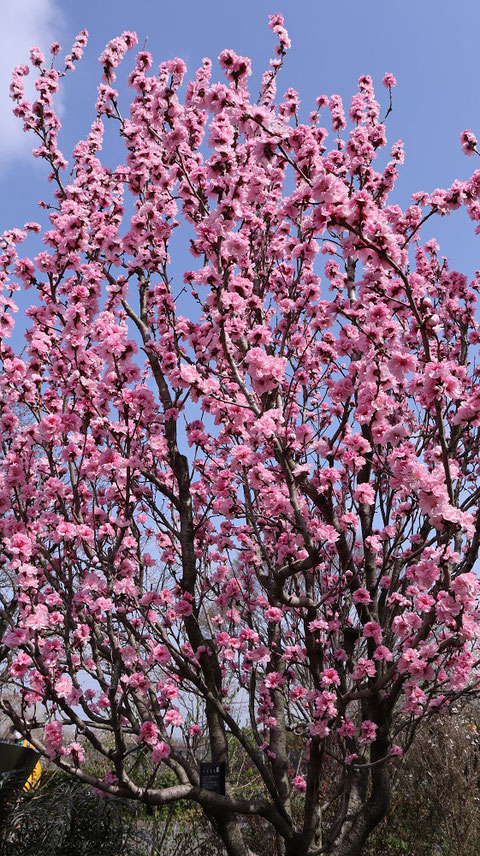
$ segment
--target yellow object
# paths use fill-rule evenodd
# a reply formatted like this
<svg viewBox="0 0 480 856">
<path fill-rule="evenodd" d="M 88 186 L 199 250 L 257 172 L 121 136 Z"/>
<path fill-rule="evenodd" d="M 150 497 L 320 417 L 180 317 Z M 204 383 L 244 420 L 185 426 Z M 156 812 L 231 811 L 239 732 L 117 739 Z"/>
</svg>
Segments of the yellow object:
<svg viewBox="0 0 480 856">
<path fill-rule="evenodd" d="M 31 774 L 27 780 L 23 788 L 24 792 L 29 790 L 37 785 L 40 779 L 42 770 L 40 762 L 37 762 Z M 25 747 L 35 749 L 25 738 L 19 745 Z"/>
</svg>

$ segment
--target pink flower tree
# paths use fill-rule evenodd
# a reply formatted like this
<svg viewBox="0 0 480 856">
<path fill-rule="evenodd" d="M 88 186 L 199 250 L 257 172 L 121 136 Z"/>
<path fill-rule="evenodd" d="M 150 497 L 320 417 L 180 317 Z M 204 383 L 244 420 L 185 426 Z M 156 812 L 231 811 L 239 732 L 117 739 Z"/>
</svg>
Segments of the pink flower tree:
<svg viewBox="0 0 480 856">
<path fill-rule="evenodd" d="M 340 96 L 320 97 L 307 122 L 299 121 L 299 95 L 291 88 L 278 100 L 275 81 L 290 43 L 280 14 L 269 19 L 278 44 L 258 97 L 249 95 L 250 61 L 227 49 L 218 57 L 225 82 L 213 83 L 208 59 L 181 91 L 186 69 L 181 59 L 163 62 L 154 74 L 151 54 L 140 50 L 128 78 L 133 100 L 125 113 L 115 86 L 117 67 L 138 39 L 131 32 L 111 41 L 100 58 L 103 71 L 92 129 L 75 147 L 70 167 L 56 143 L 60 124 L 51 102 L 62 77 L 82 55 L 87 36 L 82 32 L 59 71 L 34 48 L 31 57 L 38 100 L 28 103 L 22 86 L 29 66 L 16 67 L 11 92 L 17 115 L 39 142 L 34 154 L 47 162 L 53 191 L 46 228 L 30 223 L 1 236 L 0 539 L 2 568 L 15 579 L 16 612 L 2 641 L 10 652 L 9 684 L 19 690 L 19 707 L 3 702 L 18 729 L 59 767 L 108 795 L 129 797 L 157 807 L 184 798 L 203 807 L 231 856 L 249 856 L 243 817 L 258 815 L 276 831 L 279 854 L 355 856 L 388 809 L 391 771 L 412 742 L 418 723 L 478 690 L 479 582 L 474 571 L 480 540 L 480 379 L 476 306 L 480 282 L 448 268 L 435 240 L 421 240 L 424 221 L 462 207 L 480 224 L 480 171 L 444 190 L 416 194 L 406 210 L 388 202 L 403 157 L 401 141 L 385 157 L 386 135 L 370 77 L 361 77 L 346 120 Z M 229 767 L 229 751 L 236 743 L 262 783 L 255 798 L 246 797 Z M 226 764 L 226 793 L 220 795 L 200 787 L 198 760 L 202 756 Z M 12 336 L 15 292 L 33 291 L 24 342 Z M 124 162 L 113 168 L 104 162 L 101 145 L 108 128 L 126 148 Z M 100 756 L 108 773 L 100 781 L 85 768 L 85 746 Z M 180 283 L 172 259 L 190 240 L 191 259 Z M 138 755 L 149 757 L 152 774 L 147 784 L 136 779 Z M 159 764 L 168 765 L 178 784 L 157 786 Z M 466 155 L 476 154 L 476 138 L 466 130 L 460 140 Z M 300 762 L 293 766 L 290 734 L 302 748 Z M 395 78 L 385 75 L 388 114 Z M 24 241 L 37 243 L 34 258 L 20 252 Z M 319 119 L 330 108 L 332 139 Z M 76 725 L 77 741 L 68 744 L 66 724 Z"/>
</svg>

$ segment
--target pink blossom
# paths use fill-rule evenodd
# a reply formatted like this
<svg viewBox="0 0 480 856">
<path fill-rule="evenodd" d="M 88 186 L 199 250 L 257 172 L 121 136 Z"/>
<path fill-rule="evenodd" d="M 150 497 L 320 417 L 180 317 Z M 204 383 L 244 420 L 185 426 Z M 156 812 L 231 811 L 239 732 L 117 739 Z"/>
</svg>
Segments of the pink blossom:
<svg viewBox="0 0 480 856">
<path fill-rule="evenodd" d="M 165 645 L 161 644 L 152 648 L 151 655 L 152 660 L 162 665 L 166 665 L 171 659 L 171 655 L 168 649 Z"/>
<path fill-rule="evenodd" d="M 394 75 L 390 73 L 385 73 L 385 74 L 382 80 L 383 85 L 387 88 L 391 88 L 396 86 L 397 85 L 397 81 Z"/>
<path fill-rule="evenodd" d="M 354 492 L 353 496 L 355 501 L 358 502 L 369 505 L 373 505 L 375 500 L 375 491 L 374 486 L 368 483 L 364 483 L 357 486 Z"/>
<path fill-rule="evenodd" d="M 245 57 L 239 56 L 232 50 L 224 50 L 219 56 L 219 63 L 221 68 L 225 71 L 227 78 L 237 85 L 245 85 L 251 73 L 251 64 L 249 59 Z"/>
<path fill-rule="evenodd" d="M 266 676 L 263 681 L 263 685 L 271 689 L 275 689 L 281 686 L 284 682 L 282 677 L 280 673 L 276 672 L 269 672 Z"/>
<path fill-rule="evenodd" d="M 30 634 L 28 630 L 20 628 L 13 628 L 12 630 L 8 630 L 5 634 L 2 640 L 3 644 L 10 648 L 14 648 L 26 643 L 30 637 Z"/>
<path fill-rule="evenodd" d="M 356 589 L 352 595 L 352 599 L 355 604 L 369 604 L 371 601 L 371 597 L 367 589 L 361 587 Z"/>
<path fill-rule="evenodd" d="M 269 622 L 276 622 L 280 621 L 282 617 L 282 612 L 280 608 L 274 607 L 269 607 L 265 613 L 266 620 Z"/>
<path fill-rule="evenodd" d="M 318 720 L 310 724 L 309 728 L 311 736 L 317 736 L 322 739 L 328 736 L 330 732 L 330 728 L 324 720 Z"/>
<path fill-rule="evenodd" d="M 47 441 L 49 441 L 53 439 L 60 429 L 62 423 L 60 415 L 56 414 L 49 414 L 40 421 L 38 429 L 40 436 Z"/>
<path fill-rule="evenodd" d="M 166 726 L 172 726 L 176 727 L 181 726 L 183 722 L 183 718 L 179 711 L 173 708 L 168 710 L 164 717 L 164 721 Z"/>
<path fill-rule="evenodd" d="M 28 670 L 32 662 L 32 658 L 28 654 L 24 652 L 20 652 L 16 658 L 13 661 L 8 670 L 10 675 L 11 676 L 16 679 L 20 679 L 24 677 Z"/>
<path fill-rule="evenodd" d="M 417 361 L 416 356 L 408 352 L 394 352 L 388 361 L 388 366 L 393 375 L 398 379 L 402 380 L 405 374 L 415 371 Z"/>
<path fill-rule="evenodd" d="M 29 615 L 25 621 L 25 626 L 30 629 L 39 631 L 45 629 L 48 625 L 48 607 L 43 604 L 40 604 L 35 607 L 34 612 Z"/>
<path fill-rule="evenodd" d="M 291 46 L 290 37 L 289 39 L 288 33 L 284 26 L 284 19 L 281 14 L 269 15 L 269 26 L 277 36 L 279 43 L 277 52 L 281 57 Z"/>
<path fill-rule="evenodd" d="M 374 662 L 368 658 L 360 657 L 357 662 L 356 666 L 352 674 L 352 679 L 358 681 L 366 679 L 368 677 L 374 677 L 376 673 L 376 670 Z"/>
<path fill-rule="evenodd" d="M 62 725 L 58 720 L 45 724 L 44 733 L 44 740 L 47 754 L 50 758 L 54 758 L 59 753 L 62 746 Z"/>
<path fill-rule="evenodd" d="M 389 443 L 394 447 L 398 446 L 401 441 L 407 437 L 408 431 L 405 425 L 400 424 L 396 424 L 387 428 L 383 433 L 381 440 L 382 444 L 387 445 L 385 444 Z"/>
<path fill-rule="evenodd" d="M 56 680 L 55 685 L 55 690 L 59 698 L 67 698 L 70 694 L 72 690 L 73 686 L 71 678 L 67 675 L 63 675 Z"/>
<path fill-rule="evenodd" d="M 377 646 L 382 642 L 383 636 L 383 632 L 381 627 L 379 623 L 374 621 L 364 623 L 366 624 L 363 627 L 363 634 L 365 638 L 372 638 Z"/>
<path fill-rule="evenodd" d="M 263 645 L 259 645 L 248 654 L 249 658 L 252 662 L 259 663 L 265 663 L 270 661 L 271 655 L 270 651 L 267 647 Z"/>
<path fill-rule="evenodd" d="M 373 654 L 373 659 L 376 660 L 390 662 L 393 660 L 393 655 L 391 651 L 387 647 L 383 645 L 379 645 L 376 649 Z"/>
<path fill-rule="evenodd" d="M 223 243 L 223 249 L 227 257 L 237 261 L 243 260 L 248 252 L 248 243 L 245 237 L 244 237 L 239 233 L 230 233 L 225 239 Z"/>
<path fill-rule="evenodd" d="M 95 600 L 95 608 L 105 612 L 111 611 L 113 604 L 111 599 L 101 596 Z"/>
<path fill-rule="evenodd" d="M 361 735 L 359 739 L 359 744 L 367 744 L 373 742 L 376 738 L 376 734 L 378 726 L 370 720 L 364 720 L 361 725 L 360 732 L 361 730 Z"/>
<path fill-rule="evenodd" d="M 285 358 L 269 356 L 263 349 L 255 347 L 250 350 L 247 356 L 248 370 L 252 378 L 252 381 L 257 391 L 261 393 L 273 389 L 283 380 L 286 363 Z"/>
<path fill-rule="evenodd" d="M 292 781 L 292 785 L 295 789 L 301 793 L 305 793 L 307 785 L 304 777 L 300 775 L 296 775 Z"/>
<path fill-rule="evenodd" d="M 141 725 L 139 732 L 139 739 L 144 742 L 151 746 L 155 746 L 157 742 L 159 733 L 158 726 L 154 722 L 150 721 L 146 721 Z"/>
<path fill-rule="evenodd" d="M 10 540 L 9 547 L 15 555 L 20 555 L 27 560 L 31 557 L 33 547 L 31 539 L 23 533 L 16 533 Z"/>
<path fill-rule="evenodd" d="M 459 599 L 464 599 L 478 596 L 480 592 L 480 582 L 476 574 L 471 572 L 461 574 L 454 579 L 451 584 L 451 587 L 455 594 Z"/>
<path fill-rule="evenodd" d="M 336 669 L 332 668 L 327 668 L 322 671 L 321 678 L 322 686 L 339 685 L 340 683 L 340 679 Z"/>
<path fill-rule="evenodd" d="M 77 742 L 71 742 L 66 749 L 66 754 L 70 756 L 74 762 L 75 766 L 79 766 L 84 763 L 85 759 L 85 752 L 82 746 Z"/>
<path fill-rule="evenodd" d="M 462 145 L 462 149 L 465 155 L 473 155 L 476 149 L 477 145 L 477 138 L 471 130 L 468 129 L 463 131 L 460 135 L 460 140 Z"/>
<path fill-rule="evenodd" d="M 152 760 L 154 764 L 158 764 L 168 758 L 171 752 L 171 748 L 167 743 L 163 741 L 159 741 L 154 747 L 152 753 Z"/>
<path fill-rule="evenodd" d="M 43 65 L 45 61 L 45 57 L 39 47 L 32 47 L 30 51 L 30 59 L 33 65 L 39 67 Z"/>
<path fill-rule="evenodd" d="M 351 737 L 355 736 L 356 732 L 356 728 L 355 724 L 352 720 L 346 719 L 342 723 L 338 730 L 339 734 L 346 737 Z"/>
</svg>

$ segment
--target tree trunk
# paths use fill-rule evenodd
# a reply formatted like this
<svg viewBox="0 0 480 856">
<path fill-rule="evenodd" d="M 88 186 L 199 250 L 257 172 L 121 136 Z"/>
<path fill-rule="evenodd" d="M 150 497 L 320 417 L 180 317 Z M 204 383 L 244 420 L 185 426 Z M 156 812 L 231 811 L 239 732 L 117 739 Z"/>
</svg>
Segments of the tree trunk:
<svg viewBox="0 0 480 856">
<path fill-rule="evenodd" d="M 256 856 L 245 843 L 240 827 L 235 817 L 230 814 L 217 815 L 215 819 L 218 832 L 225 846 L 228 856 Z"/>
<path fill-rule="evenodd" d="M 372 770 L 371 787 L 371 792 L 366 801 L 362 798 L 362 783 L 360 779 L 354 783 L 349 799 L 347 813 L 339 833 L 332 844 L 331 848 L 326 851 L 331 856 L 360 856 L 371 832 L 386 815 L 390 803 L 391 793 L 390 779 L 387 767 L 382 767 Z"/>
</svg>

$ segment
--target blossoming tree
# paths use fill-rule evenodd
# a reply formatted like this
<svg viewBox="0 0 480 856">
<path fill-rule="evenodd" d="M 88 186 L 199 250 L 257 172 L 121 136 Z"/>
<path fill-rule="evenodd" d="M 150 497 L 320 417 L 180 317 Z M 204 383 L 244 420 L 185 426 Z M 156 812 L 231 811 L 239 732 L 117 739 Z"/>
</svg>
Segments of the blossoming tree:
<svg viewBox="0 0 480 856">
<path fill-rule="evenodd" d="M 346 121 L 340 96 L 320 97 L 307 121 L 299 121 L 299 95 L 292 89 L 276 99 L 276 78 L 290 43 L 280 14 L 269 19 L 279 43 L 257 100 L 249 95 L 250 61 L 227 49 L 218 57 L 226 82 L 213 83 L 208 59 L 180 93 L 186 69 L 181 60 L 163 62 L 154 74 L 151 54 L 140 50 L 128 78 L 133 97 L 126 115 L 115 87 L 116 69 L 137 38 L 132 32 L 111 41 L 100 58 L 103 71 L 92 129 L 75 147 L 70 169 L 58 146 L 59 121 L 51 103 L 60 79 L 79 60 L 87 39 L 82 32 L 58 73 L 35 47 L 31 54 L 37 97 L 32 104 L 23 95 L 28 65 L 15 68 L 11 92 L 16 113 L 39 140 L 35 155 L 48 163 L 53 190 L 46 229 L 32 222 L 1 237 L 0 522 L 1 562 L 16 579 L 17 613 L 2 641 L 11 651 L 10 679 L 23 700 L 17 709 L 5 703 L 17 728 L 58 766 L 109 795 L 124 795 L 156 807 L 179 799 L 194 800 L 206 811 L 231 856 L 252 854 L 241 817 L 257 814 L 276 830 L 279 854 L 354 856 L 388 808 L 391 770 L 415 736 L 416 724 L 478 688 L 479 583 L 474 570 L 480 539 L 480 379 L 476 306 L 480 277 L 470 282 L 437 256 L 437 242 L 421 238 L 424 221 L 465 205 L 472 221 L 480 221 L 480 171 L 446 190 L 416 194 L 406 210 L 388 202 L 403 157 L 401 141 L 385 156 L 385 129 L 369 76 L 361 77 Z M 227 763 L 225 795 L 200 787 L 197 746 L 202 731 L 210 760 Z M 262 783 L 254 799 L 232 784 L 228 748 L 237 743 Z M 12 337 L 15 291 L 34 290 L 24 343 Z M 106 128 L 119 134 L 125 161 L 110 169 L 100 155 Z M 169 252 L 176 228 L 191 245 L 181 283 Z M 85 744 L 103 757 L 108 773 L 99 781 L 83 767 Z M 33 258 L 19 252 L 30 230 L 44 241 Z M 155 780 L 160 762 L 169 766 L 178 784 L 160 788 Z M 136 779 L 137 756 L 147 754 L 152 770 L 147 784 Z M 476 139 L 466 130 L 461 139 L 466 154 L 476 154 Z M 289 733 L 304 747 L 293 769 Z M 320 113 L 330 108 L 333 140 L 320 123 Z M 82 738 L 69 744 L 64 723 L 74 724 Z M 384 76 L 391 101 L 394 77 Z M 330 791 L 324 807 L 327 767 Z"/>
</svg>

